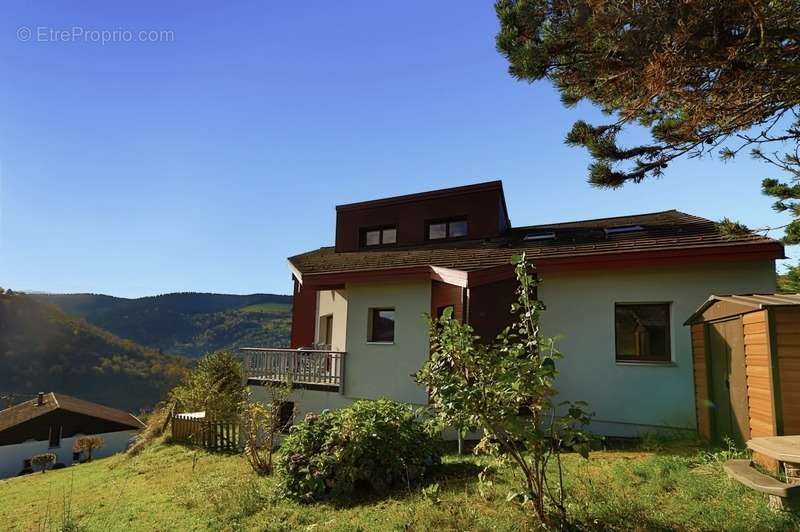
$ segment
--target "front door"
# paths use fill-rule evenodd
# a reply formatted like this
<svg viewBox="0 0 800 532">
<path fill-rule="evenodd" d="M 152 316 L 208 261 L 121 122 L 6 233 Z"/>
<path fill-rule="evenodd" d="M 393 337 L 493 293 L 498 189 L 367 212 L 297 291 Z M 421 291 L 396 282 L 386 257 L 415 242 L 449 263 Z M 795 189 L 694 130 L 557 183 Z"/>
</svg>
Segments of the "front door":
<svg viewBox="0 0 800 532">
<path fill-rule="evenodd" d="M 733 319 L 709 324 L 709 351 L 711 382 L 712 417 L 714 424 L 714 438 L 717 443 L 722 443 L 726 437 L 742 446 L 750 436 L 748 411 L 742 322 L 740 317 Z"/>
</svg>

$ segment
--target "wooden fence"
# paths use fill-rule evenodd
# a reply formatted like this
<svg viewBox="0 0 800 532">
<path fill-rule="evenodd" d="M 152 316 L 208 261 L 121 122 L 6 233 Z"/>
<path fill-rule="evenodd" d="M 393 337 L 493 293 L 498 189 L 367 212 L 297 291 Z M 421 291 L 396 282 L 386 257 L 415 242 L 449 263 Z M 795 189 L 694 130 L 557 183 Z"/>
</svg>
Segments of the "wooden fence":
<svg viewBox="0 0 800 532">
<path fill-rule="evenodd" d="M 172 438 L 176 441 L 199 446 L 214 451 L 238 451 L 240 447 L 240 433 L 241 429 L 238 423 L 229 421 L 215 421 L 204 418 L 191 417 L 185 415 L 175 414 L 171 422 Z"/>
</svg>

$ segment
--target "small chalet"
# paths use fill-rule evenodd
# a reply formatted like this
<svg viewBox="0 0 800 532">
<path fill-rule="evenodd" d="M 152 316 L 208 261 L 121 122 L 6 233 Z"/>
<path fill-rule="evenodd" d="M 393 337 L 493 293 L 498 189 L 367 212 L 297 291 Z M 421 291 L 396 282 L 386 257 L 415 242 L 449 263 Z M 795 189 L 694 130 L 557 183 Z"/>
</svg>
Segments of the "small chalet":
<svg viewBox="0 0 800 532">
<path fill-rule="evenodd" d="M 592 430 L 609 435 L 632 436 L 658 429 L 695 430 L 696 421 L 691 334 L 682 324 L 713 293 L 772 293 L 776 287 L 775 260 L 785 257 L 782 243 L 755 233 L 724 237 L 712 221 L 677 210 L 515 227 L 511 222 L 501 181 L 491 182 L 336 206 L 335 244 L 288 258 L 294 282 L 291 349 L 260 347 L 246 350 L 245 369 L 255 398 L 266 393 L 260 383 L 290 377 L 296 388 L 292 399 L 298 415 L 348 405 L 352 400 L 384 397 L 421 405 L 427 404 L 427 393 L 412 377 L 428 357 L 428 331 L 423 313 L 435 315 L 452 306 L 454 318 L 468 322 L 483 339 L 490 340 L 510 322 L 516 284 L 510 259 L 525 252 L 542 279 L 537 295 L 547 306 L 542 318 L 543 334 L 556 338 L 565 358 L 559 361 L 558 390 L 564 400 L 586 400 L 595 414 Z M 525 218 L 536 218 L 536 198 L 531 198 Z"/>
<path fill-rule="evenodd" d="M 38 393 L 37 398 L 15 405 L 0 412 L 0 479 L 31 471 L 31 457 L 38 454 L 51 453 L 56 454 L 56 464 L 70 465 L 84 458 L 73 451 L 73 443 L 79 436 L 96 435 L 103 438 L 104 446 L 93 453 L 93 458 L 100 458 L 125 450 L 131 440 L 145 425 L 138 419 L 129 413 L 62 394 L 52 393 Z"/>
</svg>

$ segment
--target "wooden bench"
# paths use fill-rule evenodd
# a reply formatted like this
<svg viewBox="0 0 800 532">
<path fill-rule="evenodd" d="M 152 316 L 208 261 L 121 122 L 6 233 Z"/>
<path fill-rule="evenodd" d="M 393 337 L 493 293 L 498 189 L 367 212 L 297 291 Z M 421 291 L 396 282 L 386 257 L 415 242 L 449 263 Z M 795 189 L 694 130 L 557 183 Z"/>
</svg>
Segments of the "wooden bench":
<svg viewBox="0 0 800 532">
<path fill-rule="evenodd" d="M 761 472 L 754 468 L 748 459 L 728 460 L 723 467 L 728 476 L 753 489 L 768 495 L 770 508 L 782 510 L 800 511 L 800 484 L 794 485 L 788 484 Z"/>
</svg>

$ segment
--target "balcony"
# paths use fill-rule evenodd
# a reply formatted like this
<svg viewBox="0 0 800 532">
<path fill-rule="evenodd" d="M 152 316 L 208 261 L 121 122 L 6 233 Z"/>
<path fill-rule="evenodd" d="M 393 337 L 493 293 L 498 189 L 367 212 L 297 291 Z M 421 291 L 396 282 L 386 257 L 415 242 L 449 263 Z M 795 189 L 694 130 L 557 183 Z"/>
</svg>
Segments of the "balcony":
<svg viewBox="0 0 800 532">
<path fill-rule="evenodd" d="M 345 352 L 316 349 L 243 348 L 242 348 L 244 354 L 243 369 L 247 383 L 253 385 L 263 385 L 268 383 L 291 382 L 292 386 L 300 388 L 342 392 Z"/>
</svg>

